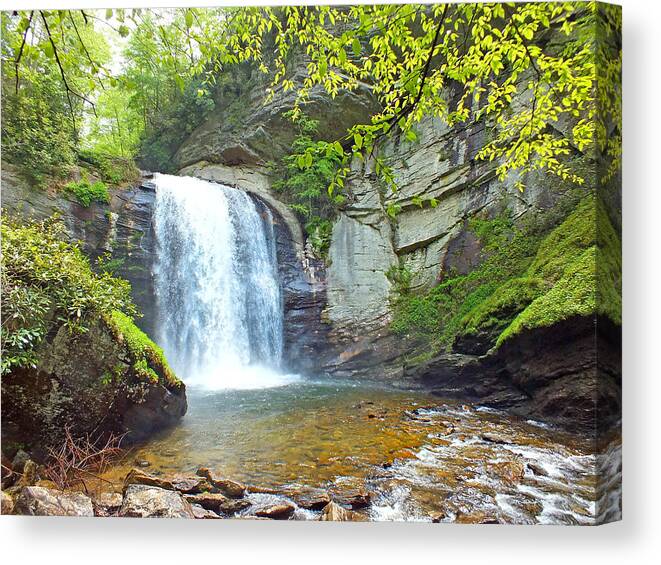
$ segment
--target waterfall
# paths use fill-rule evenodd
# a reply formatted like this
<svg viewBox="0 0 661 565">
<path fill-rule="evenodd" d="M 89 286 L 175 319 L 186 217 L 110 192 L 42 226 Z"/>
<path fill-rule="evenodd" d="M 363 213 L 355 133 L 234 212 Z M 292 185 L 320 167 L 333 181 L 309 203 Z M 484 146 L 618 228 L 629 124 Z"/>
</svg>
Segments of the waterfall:
<svg viewBox="0 0 661 565">
<path fill-rule="evenodd" d="M 190 385 L 213 389 L 232 388 L 255 388 L 285 384 L 296 377 L 279 373 L 283 344 L 283 308 L 278 276 L 273 219 L 268 208 L 259 209 L 251 197 L 243 191 L 193 178 L 158 174 L 153 178 L 156 189 L 154 223 L 157 245 L 157 259 L 154 273 L 157 313 L 157 338 L 174 370 Z"/>
</svg>

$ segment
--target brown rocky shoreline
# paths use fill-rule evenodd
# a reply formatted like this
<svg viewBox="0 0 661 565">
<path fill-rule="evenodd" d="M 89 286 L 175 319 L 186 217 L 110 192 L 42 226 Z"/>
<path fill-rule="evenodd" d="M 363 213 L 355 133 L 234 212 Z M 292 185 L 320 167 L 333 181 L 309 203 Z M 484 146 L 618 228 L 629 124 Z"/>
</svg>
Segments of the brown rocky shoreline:
<svg viewBox="0 0 661 565">
<path fill-rule="evenodd" d="M 367 517 L 355 511 L 369 507 L 371 494 L 362 488 L 350 489 L 332 495 L 324 489 L 304 487 L 280 492 L 274 489 L 248 485 L 217 475 L 208 468 L 201 467 L 194 476 L 179 475 L 171 477 L 162 477 L 134 467 L 125 477 L 122 492 L 107 489 L 112 486 L 107 484 L 95 488 L 93 492 L 82 492 L 71 489 L 60 489 L 53 481 L 41 478 L 44 470 L 30 459 L 24 460 L 22 452 L 11 463 L 3 459 L 2 500 L 2 515 L 104 517 L 217 519 L 235 518 L 283 520 L 309 518 L 300 516 L 306 512 L 314 512 L 318 521 L 365 521 Z"/>
</svg>

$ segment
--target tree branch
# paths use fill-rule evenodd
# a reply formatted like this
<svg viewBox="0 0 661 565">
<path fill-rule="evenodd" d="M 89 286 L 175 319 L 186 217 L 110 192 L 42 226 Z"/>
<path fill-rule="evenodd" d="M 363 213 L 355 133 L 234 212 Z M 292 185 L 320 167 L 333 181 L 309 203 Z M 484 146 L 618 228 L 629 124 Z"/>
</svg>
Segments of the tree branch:
<svg viewBox="0 0 661 565">
<path fill-rule="evenodd" d="M 21 45 L 16 59 L 14 63 L 15 67 L 15 91 L 18 95 L 19 83 L 19 66 L 23 53 L 26 42 L 28 32 L 31 26 L 32 20 L 34 15 L 34 11 L 31 11 L 29 17 L 28 24 L 23 34 Z"/>
<path fill-rule="evenodd" d="M 65 87 L 66 94 L 70 110 L 74 131 L 77 132 L 76 120 L 71 96 L 72 95 L 91 105 L 96 116 L 96 109 L 94 103 L 90 101 L 87 97 L 78 93 L 70 87 L 61 61 L 59 56 L 59 52 L 53 38 L 45 15 L 43 11 L 40 11 L 40 15 L 43 21 L 48 37 L 50 43 L 53 49 L 54 56 L 59 69 L 62 80 Z"/>
</svg>

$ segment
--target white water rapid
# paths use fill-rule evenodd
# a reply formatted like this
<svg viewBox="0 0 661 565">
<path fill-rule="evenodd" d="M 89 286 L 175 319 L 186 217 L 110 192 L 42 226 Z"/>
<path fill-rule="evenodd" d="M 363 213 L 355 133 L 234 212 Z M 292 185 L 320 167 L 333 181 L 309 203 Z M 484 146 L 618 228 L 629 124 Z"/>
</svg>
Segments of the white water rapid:
<svg viewBox="0 0 661 565">
<path fill-rule="evenodd" d="M 156 186 L 154 223 L 157 245 L 155 276 L 157 315 L 157 339 L 175 371 L 189 385 L 210 389 L 257 388 L 284 385 L 298 378 L 280 371 L 283 342 L 283 308 L 278 276 L 273 218 L 267 208 L 259 209 L 251 197 L 241 190 L 193 178 L 156 174 L 153 181 Z"/>
</svg>

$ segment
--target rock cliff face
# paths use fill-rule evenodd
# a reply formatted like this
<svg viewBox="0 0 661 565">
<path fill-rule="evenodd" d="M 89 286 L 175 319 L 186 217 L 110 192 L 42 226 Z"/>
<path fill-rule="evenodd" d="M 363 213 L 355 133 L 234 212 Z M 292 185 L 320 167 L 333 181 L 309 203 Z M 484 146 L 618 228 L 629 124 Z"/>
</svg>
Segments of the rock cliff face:
<svg viewBox="0 0 661 565">
<path fill-rule="evenodd" d="M 73 198 L 61 192 L 55 193 L 36 189 L 24 181 L 15 167 L 8 163 L 2 162 L 2 208 L 10 213 L 38 220 L 43 220 L 55 214 L 60 217 L 71 240 L 80 242 L 84 251 L 92 260 L 108 252 L 117 262 L 116 275 L 131 281 L 134 301 L 144 316 L 137 323 L 148 335 L 153 335 L 154 310 L 153 285 L 151 270 L 154 260 L 155 244 L 152 223 L 154 192 L 136 187 L 120 190 L 111 190 L 111 204 L 93 203 L 87 208 L 82 206 Z"/>
</svg>

